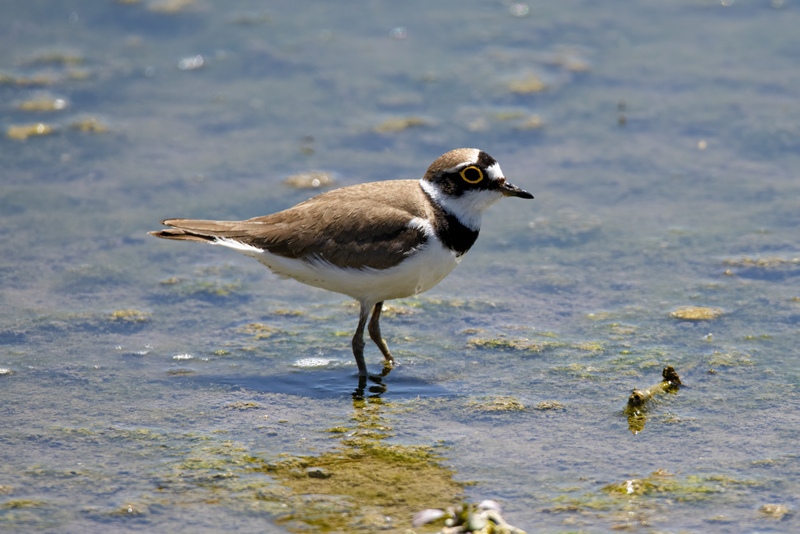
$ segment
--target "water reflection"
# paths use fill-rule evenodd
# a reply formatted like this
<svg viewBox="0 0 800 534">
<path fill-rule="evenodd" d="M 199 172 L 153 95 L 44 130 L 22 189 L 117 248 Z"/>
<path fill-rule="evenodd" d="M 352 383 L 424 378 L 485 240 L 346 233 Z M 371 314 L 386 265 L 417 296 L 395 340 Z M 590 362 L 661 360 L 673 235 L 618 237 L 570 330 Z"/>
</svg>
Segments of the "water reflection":
<svg viewBox="0 0 800 534">
<path fill-rule="evenodd" d="M 221 375 L 206 374 L 188 377 L 192 382 L 203 387 L 222 385 L 256 393 L 281 393 L 315 399 L 351 397 L 355 402 L 367 399 L 403 399 L 419 397 L 440 397 L 454 394 L 446 386 L 415 374 L 405 366 L 400 366 L 394 369 L 386 368 L 380 373 L 362 377 L 358 376 L 349 365 L 327 369 L 304 369 L 281 374 L 272 375 L 238 374 L 232 373 Z"/>
<path fill-rule="evenodd" d="M 354 391 L 352 395 L 354 401 L 363 400 L 368 381 L 372 382 L 376 384 L 369 387 L 368 392 L 370 393 L 369 398 L 379 398 L 388 391 L 388 386 L 384 384 L 382 379 L 387 376 L 388 376 L 392 368 L 388 366 L 384 366 L 383 371 L 378 375 L 370 375 L 369 377 L 359 376 L 358 379 L 358 386 Z"/>
</svg>

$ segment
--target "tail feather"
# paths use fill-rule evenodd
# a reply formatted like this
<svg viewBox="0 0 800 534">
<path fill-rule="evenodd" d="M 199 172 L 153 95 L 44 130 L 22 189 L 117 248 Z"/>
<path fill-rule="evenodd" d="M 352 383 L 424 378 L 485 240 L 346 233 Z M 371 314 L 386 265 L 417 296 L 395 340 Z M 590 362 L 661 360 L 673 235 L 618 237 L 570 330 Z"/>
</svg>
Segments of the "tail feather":
<svg viewBox="0 0 800 534">
<path fill-rule="evenodd" d="M 164 230 L 160 231 L 156 231 L 148 232 L 148 234 L 157 237 L 166 239 L 181 240 L 204 242 L 214 241 L 215 237 L 211 236 L 204 236 L 188 233 L 182 230 Z"/>
<path fill-rule="evenodd" d="M 226 221 L 220 221 L 185 219 L 168 219 L 161 221 L 162 225 L 173 227 L 165 230 L 147 232 L 153 236 L 166 239 L 195 241 L 202 242 L 212 242 L 219 238 L 231 238 L 236 239 L 241 237 L 243 233 L 241 226 L 242 222 Z"/>
</svg>

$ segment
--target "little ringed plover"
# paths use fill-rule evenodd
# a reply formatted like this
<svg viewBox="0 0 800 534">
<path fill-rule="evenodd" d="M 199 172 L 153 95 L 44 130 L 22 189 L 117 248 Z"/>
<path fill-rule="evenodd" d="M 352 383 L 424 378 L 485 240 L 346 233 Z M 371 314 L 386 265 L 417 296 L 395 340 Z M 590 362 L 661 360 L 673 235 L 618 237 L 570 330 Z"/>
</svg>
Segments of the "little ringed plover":
<svg viewBox="0 0 800 534">
<path fill-rule="evenodd" d="M 149 233 L 160 238 L 202 242 L 231 248 L 256 259 L 282 278 L 291 278 L 306 284 L 350 296 L 360 303 L 360 314 L 352 345 L 360 376 L 366 376 L 363 334 L 368 321 L 368 332 L 390 366 L 394 360 L 380 332 L 379 322 L 383 301 L 416 295 L 432 288 L 453 270 L 478 237 L 483 213 L 504 196 L 533 199 L 531 194 L 507 182 L 497 162 L 489 154 L 477 149 L 463 148 L 449 151 L 434 161 L 421 180 L 396 180 L 359 184 L 323 193 L 284 211 L 243 221 L 219 221 L 184 219 L 166 219 L 161 223 L 172 228 Z"/>
</svg>

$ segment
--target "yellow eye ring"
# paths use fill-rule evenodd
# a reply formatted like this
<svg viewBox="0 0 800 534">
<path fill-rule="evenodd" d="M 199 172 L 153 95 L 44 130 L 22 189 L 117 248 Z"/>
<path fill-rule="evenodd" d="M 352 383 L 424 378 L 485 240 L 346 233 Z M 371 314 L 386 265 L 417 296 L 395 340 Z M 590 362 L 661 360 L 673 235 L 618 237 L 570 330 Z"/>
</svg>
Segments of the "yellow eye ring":
<svg viewBox="0 0 800 534">
<path fill-rule="evenodd" d="M 475 166 L 470 166 L 463 169 L 460 173 L 462 179 L 468 183 L 472 184 L 476 184 L 483 180 L 484 176 L 482 170 Z M 469 178 L 466 172 L 471 170 L 477 171 L 477 177 Z M 474 173 L 470 173 L 474 175 Z"/>
</svg>

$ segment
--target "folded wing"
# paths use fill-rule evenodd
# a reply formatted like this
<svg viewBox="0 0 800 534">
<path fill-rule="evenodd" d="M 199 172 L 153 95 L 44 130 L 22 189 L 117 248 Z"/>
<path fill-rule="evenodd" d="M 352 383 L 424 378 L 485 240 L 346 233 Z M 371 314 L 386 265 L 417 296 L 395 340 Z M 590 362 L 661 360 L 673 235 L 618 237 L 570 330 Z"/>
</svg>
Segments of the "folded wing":
<svg viewBox="0 0 800 534">
<path fill-rule="evenodd" d="M 172 228 L 149 233 L 159 238 L 204 242 L 230 246 L 241 249 L 243 245 L 288 258 L 312 262 L 325 261 L 339 267 L 385 269 L 398 264 L 410 254 L 424 246 L 428 240 L 428 228 L 420 222 L 426 215 L 414 197 L 423 194 L 406 181 L 396 181 L 360 185 L 335 190 L 318 196 L 282 212 L 243 221 L 219 221 L 184 219 L 166 219 L 161 223 Z M 403 195 L 399 203 L 396 195 Z"/>
</svg>

